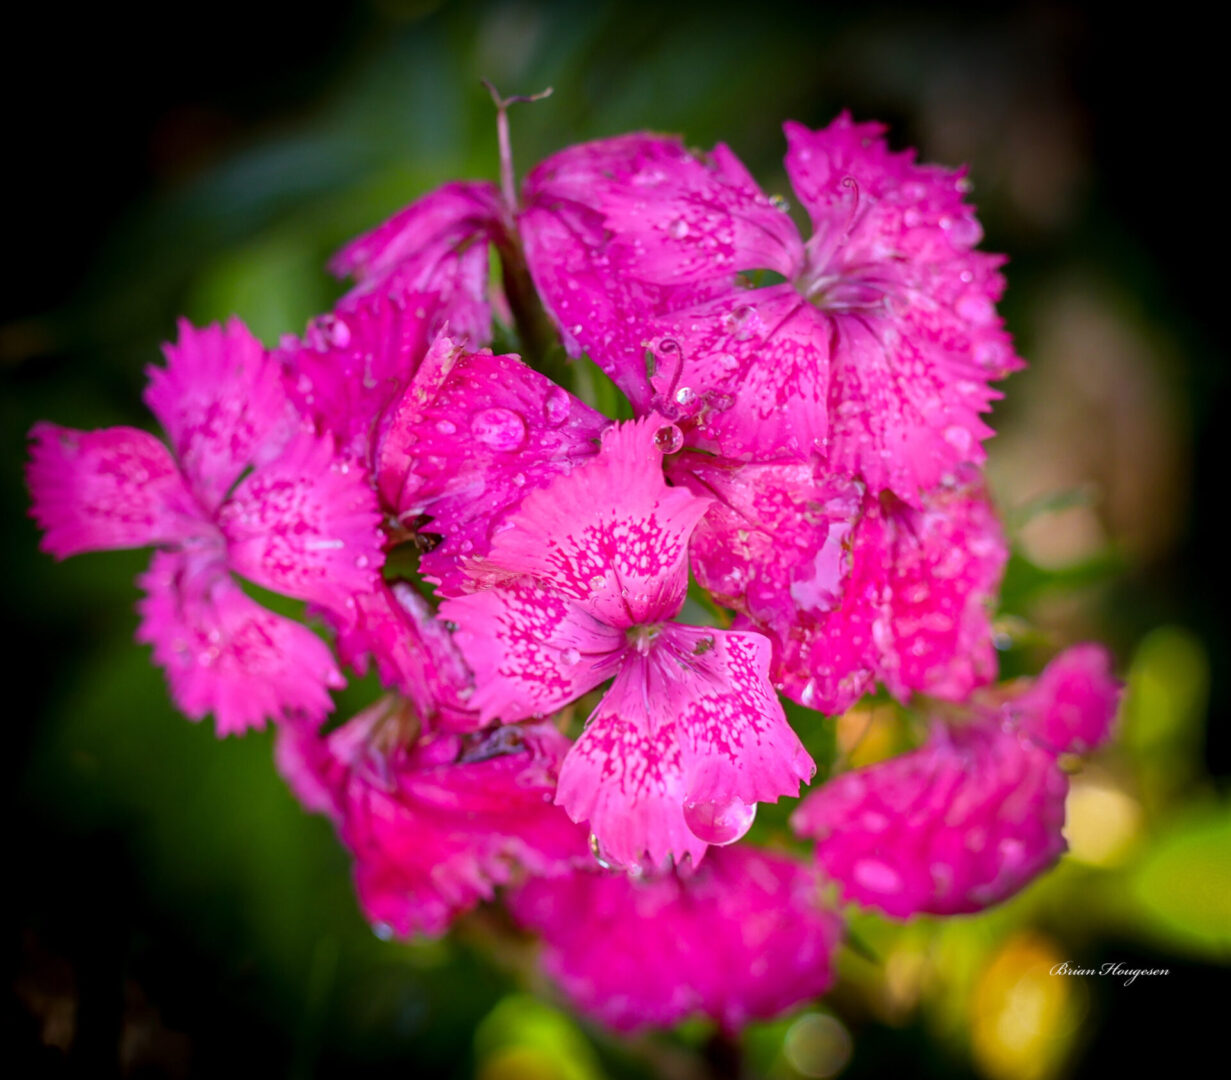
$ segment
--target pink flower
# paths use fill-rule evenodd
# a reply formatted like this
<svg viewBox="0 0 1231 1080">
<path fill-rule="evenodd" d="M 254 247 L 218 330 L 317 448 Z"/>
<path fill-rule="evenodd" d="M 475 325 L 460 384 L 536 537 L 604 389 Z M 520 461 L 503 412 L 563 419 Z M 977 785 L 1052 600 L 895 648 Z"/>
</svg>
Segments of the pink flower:
<svg viewBox="0 0 1231 1080">
<path fill-rule="evenodd" d="M 28 477 L 33 496 L 33 515 L 45 531 L 44 547 L 60 558 L 83 551 L 156 544 L 164 547 L 140 582 L 147 592 L 137 637 L 154 645 L 155 659 L 166 668 L 177 706 L 194 720 L 212 711 L 220 735 L 300 714 L 318 718 L 331 708 L 327 688 L 344 685 L 325 645 L 306 629 L 260 607 L 240 590 L 231 573 L 271 590 L 340 611 L 375 584 L 383 556 L 374 499 L 361 477 L 335 458 L 332 441 L 304 432 L 282 389 L 279 368 L 237 319 L 226 325 L 197 330 L 181 322 L 179 344 L 167 347 L 168 368 L 151 370 L 146 400 L 169 434 L 174 454 L 145 432 L 122 427 L 87 433 L 44 424 L 36 425 Z"/>
<path fill-rule="evenodd" d="M 466 570 L 480 591 L 444 602 L 440 614 L 458 625 L 457 641 L 477 677 L 472 704 L 484 719 L 510 721 L 555 711 L 612 677 L 613 683 L 562 766 L 557 800 L 575 821 L 588 821 L 604 857 L 615 864 L 661 863 L 667 856 L 701 858 L 709 843 L 731 843 L 748 831 L 758 802 L 796 793 L 815 768 L 787 722 L 768 681 L 769 643 L 761 635 L 682 626 L 669 621 L 680 611 L 687 591 L 687 540 L 710 502 L 664 484 L 660 444 L 679 435 L 653 418 L 608 428 L 597 456 L 527 496 L 496 532 L 487 555 Z"/>
<path fill-rule="evenodd" d="M 912 505 L 963 462 L 979 462 L 988 429 L 978 417 L 996 396 L 986 383 L 1019 366 L 993 307 L 1001 292 L 1000 259 L 972 251 L 982 234 L 963 198 L 965 178 L 887 150 L 879 125 L 856 125 L 845 114 L 819 133 L 788 123 L 787 170 L 813 221 L 814 237 L 803 245 L 782 207 L 764 196 L 727 148 L 719 146 L 709 161 L 695 159 L 669 138 L 629 136 L 572 148 L 539 166 L 527 182 L 526 251 L 539 289 L 573 351 L 588 350 L 642 410 L 655 409 L 680 423 L 688 443 L 736 460 L 822 456 L 830 472 L 862 479 L 874 494 L 887 488 Z M 788 283 L 756 289 L 738 287 L 734 274 L 756 268 L 780 272 Z M 647 384 L 641 356 L 644 344 L 651 348 L 655 367 Z"/>
<path fill-rule="evenodd" d="M 419 199 L 376 228 L 352 241 L 330 262 L 330 269 L 339 276 L 353 276 L 358 283 L 339 305 L 340 314 L 360 304 L 363 298 L 374 294 L 401 300 L 413 309 L 416 295 L 431 294 L 439 298 L 437 331 L 447 322 L 454 336 L 465 336 L 476 346 L 491 339 L 491 306 L 488 296 L 489 272 L 488 256 L 489 242 L 502 234 L 502 208 L 498 188 L 487 182 L 450 182 Z"/>
<path fill-rule="evenodd" d="M 302 339 L 287 335 L 274 354 L 285 368 L 287 392 L 302 414 L 312 418 L 319 433 L 333 435 L 338 454 L 372 472 L 376 444 L 386 409 L 404 392 L 435 336 L 444 306 L 436 294 L 412 293 L 389 296 L 378 293 L 362 295 L 332 313 L 313 319 Z"/>
<path fill-rule="evenodd" d="M 834 980 L 833 955 L 843 933 L 840 918 L 822 905 L 817 876 L 804 865 L 788 857 L 741 845 L 712 852 L 700 868 L 643 878 L 613 874 L 577 873 L 553 880 L 531 880 L 510 896 L 510 908 L 520 924 L 544 936 L 543 966 L 577 1008 L 621 1032 L 650 1025 L 668 1026 L 695 1014 L 710 1016 L 729 1031 L 737 1031 L 750 1019 L 769 1018 L 826 991 Z"/>
<path fill-rule="evenodd" d="M 718 502 L 695 531 L 691 561 L 698 581 L 722 603 L 746 615 L 745 623 L 774 639 L 774 681 L 793 700 L 828 713 L 841 712 L 880 681 L 901 701 L 914 692 L 963 701 L 972 689 L 991 680 L 997 672 L 989 612 L 1007 557 L 1007 544 L 974 470 L 962 470 L 961 483 L 931 491 L 916 509 L 887 494 L 876 500 L 854 481 L 824 477 L 816 466 L 790 462 L 741 465 L 686 451 L 669 464 L 669 476 L 696 492 L 713 495 Z"/>
<path fill-rule="evenodd" d="M 398 521 L 441 539 L 421 560 L 421 572 L 448 596 L 466 587 L 462 562 L 483 557 L 491 544 L 493 530 L 533 491 L 543 487 L 597 453 L 599 436 L 609 421 L 512 355 L 494 356 L 489 351 L 467 352 L 447 337 L 437 338 L 411 384 L 389 412 L 378 449 L 377 483 L 383 502 Z"/>
<path fill-rule="evenodd" d="M 791 820 L 797 833 L 817 839 L 817 860 L 824 873 L 839 882 L 846 897 L 902 919 L 916 913 L 957 914 L 979 910 L 1013 895 L 1051 865 L 1066 848 L 1061 831 L 1069 781 L 1055 759 L 1060 752 L 1094 748 L 1108 736 L 1119 694 L 1105 651 L 1086 644 L 1059 655 L 1033 686 L 1000 701 L 991 697 L 975 705 L 968 723 L 957 725 L 937 723 L 927 744 L 919 750 L 837 777 L 807 797 Z"/>
<path fill-rule="evenodd" d="M 323 739 L 305 725 L 285 725 L 278 730 L 278 767 L 306 808 L 330 816 L 354 859 L 354 872 L 361 908 L 382 936 L 444 933 L 455 916 L 494 896 L 494 888 L 525 874 L 559 875 L 590 859 L 585 836 L 551 801 L 559 761 L 569 742 L 547 723 L 512 725 L 469 736 L 442 731 L 406 703 L 387 697 Z"/>
</svg>

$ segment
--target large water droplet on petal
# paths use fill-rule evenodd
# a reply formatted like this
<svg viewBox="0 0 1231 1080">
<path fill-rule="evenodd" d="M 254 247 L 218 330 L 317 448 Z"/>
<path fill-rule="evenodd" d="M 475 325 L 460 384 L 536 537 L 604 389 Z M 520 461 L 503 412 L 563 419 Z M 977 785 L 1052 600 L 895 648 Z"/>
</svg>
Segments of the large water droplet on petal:
<svg viewBox="0 0 1231 1080">
<path fill-rule="evenodd" d="M 527 433 L 525 421 L 519 414 L 502 407 L 494 407 L 477 412 L 471 419 L 471 432 L 478 441 L 496 450 L 508 452 L 519 448 L 525 441 Z"/>
<path fill-rule="evenodd" d="M 687 801 L 683 809 L 685 822 L 690 831 L 699 839 L 707 843 L 720 846 L 731 844 L 743 837 L 751 827 L 756 815 L 756 804 L 748 804 L 737 798 L 731 797 L 725 800 Z"/>
<path fill-rule="evenodd" d="M 677 218 L 668 225 L 667 230 L 671 238 L 679 240 L 685 238 L 689 232 L 689 226 L 687 221 L 682 218 Z"/>
<path fill-rule="evenodd" d="M 559 387 L 553 387 L 548 392 L 544 401 L 544 413 L 549 426 L 559 426 L 567 418 L 570 408 L 570 402 L 568 393 Z"/>
<path fill-rule="evenodd" d="M 673 454 L 679 451 L 683 444 L 683 435 L 679 427 L 673 424 L 669 424 L 660 428 L 655 432 L 654 441 L 657 448 L 663 455 Z"/>
<path fill-rule="evenodd" d="M 456 426 L 451 420 L 443 419 L 436 423 L 435 427 L 438 432 L 443 435 L 450 435 L 456 432 Z"/>
</svg>

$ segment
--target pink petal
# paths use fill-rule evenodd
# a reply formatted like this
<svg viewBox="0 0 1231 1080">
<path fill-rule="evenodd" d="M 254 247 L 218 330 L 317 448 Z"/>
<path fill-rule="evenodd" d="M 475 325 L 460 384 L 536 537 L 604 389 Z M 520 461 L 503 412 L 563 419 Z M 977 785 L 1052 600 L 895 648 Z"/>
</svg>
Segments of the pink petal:
<svg viewBox="0 0 1231 1080">
<path fill-rule="evenodd" d="M 518 574 L 532 578 L 559 597 L 574 600 L 601 621 L 622 629 L 673 618 L 683 604 L 687 586 L 687 546 L 690 534 L 709 506 L 709 500 L 666 485 L 662 471 L 661 418 L 652 415 L 644 420 L 614 425 L 603 433 L 600 454 L 543 488 L 530 493 L 494 538 L 488 556 L 468 571 L 477 582 L 496 581 Z"/>
<path fill-rule="evenodd" d="M 27 479 L 33 498 L 31 514 L 45 533 L 41 546 L 60 559 L 85 551 L 145 546 L 186 540 L 213 531 L 183 483 L 180 471 L 163 444 L 144 431 L 122 427 L 83 432 L 39 422 L 31 431 L 32 447 Z"/>
<path fill-rule="evenodd" d="M 732 843 L 752 825 L 756 803 L 798 793 L 800 782 L 810 779 L 816 768 L 789 725 L 768 681 L 769 643 L 759 635 L 671 625 L 663 627 L 645 655 L 630 655 L 561 768 L 557 800 L 575 821 L 587 821 L 606 860 L 617 865 L 662 864 L 667 857 L 701 859 L 708 845 Z"/>
<path fill-rule="evenodd" d="M 566 199 L 589 206 L 599 213 L 616 246 L 637 251 L 639 276 L 645 281 L 666 285 L 689 284 L 732 275 L 749 268 L 769 268 L 792 277 L 803 257 L 798 234 L 788 214 L 764 195 L 727 146 L 718 145 L 709 161 L 692 155 L 678 140 L 643 134 L 633 134 L 572 147 L 541 163 L 526 180 L 527 202 L 546 203 Z"/>
<path fill-rule="evenodd" d="M 709 1016 L 733 1033 L 750 1020 L 769 1018 L 827 991 L 834 979 L 833 954 L 843 933 L 840 919 L 822 905 L 817 877 L 808 867 L 788 857 L 741 845 L 715 851 L 691 874 L 673 872 L 649 878 L 588 873 L 528 882 L 509 897 L 516 921 L 544 937 L 543 966 L 579 1010 L 624 1033 L 646 1026 L 666 1027 L 697 1013 Z"/>
<path fill-rule="evenodd" d="M 379 510 L 362 471 L 335 456 L 331 439 L 300 433 L 290 441 L 278 459 L 253 471 L 238 487 L 219 512 L 219 523 L 228 545 L 228 562 L 233 570 L 261 586 L 343 612 L 354 595 L 374 589 L 383 557 Z"/>
<path fill-rule="evenodd" d="M 1011 711 L 1024 732 L 1055 753 L 1067 752 L 1084 753 L 1095 749 L 1109 738 L 1123 686 L 1112 674 L 1112 660 L 1108 651 L 1100 645 L 1087 643 L 1071 647 L 1052 660 L 1029 688 L 1012 703 Z"/>
<path fill-rule="evenodd" d="M 175 705 L 194 721 L 212 711 L 219 736 L 263 727 L 266 720 L 320 719 L 333 708 L 328 691 L 345 685 L 325 644 L 308 629 L 256 605 L 232 582 L 219 556 L 157 553 L 139 583 L 147 595 L 137 605 L 142 618 L 136 639 L 153 646 L 154 661 L 166 669 Z"/>
<path fill-rule="evenodd" d="M 370 593 L 356 595 L 356 606 L 338 626 L 336 645 L 340 659 L 361 674 L 367 674 L 369 658 L 374 659 L 383 685 L 400 691 L 414 703 L 419 713 L 448 731 L 472 731 L 482 724 L 470 700 L 474 690 L 474 679 L 443 621 L 433 615 L 426 602 L 405 581 L 390 585 L 380 584 Z"/>
<path fill-rule="evenodd" d="M 475 559 L 488 551 L 493 530 L 526 496 L 595 454 L 606 419 L 514 357 L 464 353 L 447 338 L 437 339 L 411 386 L 389 414 L 378 453 L 378 484 L 382 499 L 404 523 L 413 524 L 421 514 L 433 519 L 420 527 L 444 539 L 422 559 L 422 571 L 430 580 L 439 580 L 445 593 L 459 592 L 466 583 L 459 561 Z"/>
<path fill-rule="evenodd" d="M 558 327 L 570 356 L 588 355 L 612 378 L 641 414 L 653 408 L 644 366 L 651 319 L 729 291 L 734 272 L 746 266 L 792 264 L 800 257 L 800 244 L 791 221 L 772 206 L 725 148 L 716 152 L 714 166 L 701 163 L 672 139 L 635 134 L 570 148 L 543 163 L 528 176 L 519 226 L 529 268 L 542 301 Z M 705 199 L 716 205 L 730 203 L 715 212 L 718 223 L 707 234 L 685 223 L 707 214 Z M 657 207 L 643 219 L 634 202 L 649 198 Z M 721 233 L 726 247 L 716 251 L 714 235 Z"/>
<path fill-rule="evenodd" d="M 963 485 L 931 493 L 920 511 L 891 498 L 878 500 L 859 495 L 859 486 L 789 462 L 740 466 L 685 453 L 671 464 L 672 479 L 715 496 L 719 503 L 698 528 L 691 549 L 696 579 L 721 602 L 748 617 L 735 625 L 759 629 L 774 638 L 774 679 L 781 690 L 796 701 L 830 714 L 843 711 L 880 681 L 902 701 L 915 692 L 957 701 L 995 676 L 996 664 L 989 611 L 1007 558 L 1007 547 L 992 508 L 977 487 L 972 473 L 962 473 Z"/>
<path fill-rule="evenodd" d="M 469 703 L 487 723 L 498 717 L 505 722 L 548 714 L 576 699 L 613 675 L 628 644 L 623 631 L 602 622 L 576 602 L 554 595 L 533 581 L 520 581 L 442 602 L 440 616 L 457 624 L 456 640 L 476 676 L 476 690 Z"/>
<path fill-rule="evenodd" d="M 689 445 L 711 450 L 727 458 L 765 459 L 789 455 L 806 461 L 824 447 L 827 425 L 829 331 L 823 316 L 788 284 L 764 289 L 730 291 L 706 303 L 678 311 L 653 323 L 656 336 L 649 345 L 658 370 L 652 378 L 656 407 L 667 416 L 689 418 L 696 431 Z"/>
<path fill-rule="evenodd" d="M 821 870 L 839 883 L 846 897 L 900 919 L 920 912 L 947 915 L 977 911 L 1011 896 L 1051 865 L 1066 848 L 1061 834 L 1068 783 L 1051 754 L 1017 732 L 991 724 L 977 724 L 951 731 L 940 725 L 924 748 L 835 778 L 807 798 L 791 819 L 797 833 L 818 840 L 816 852 Z"/>
<path fill-rule="evenodd" d="M 994 309 L 1003 289 L 999 258 L 971 250 L 983 233 L 963 197 L 968 185 L 962 173 L 913 163 L 913 153 L 890 153 L 878 124 L 854 124 L 845 113 L 826 129 L 814 132 L 797 124 L 787 123 L 787 169 L 795 189 L 812 216 L 815 232 L 808 245 L 807 267 L 796 284 L 824 312 L 832 334 L 829 465 L 838 471 L 861 475 L 875 492 L 886 487 L 913 504 L 959 464 L 983 460 L 981 441 L 991 433 L 979 418 L 997 395 L 986 383 L 1022 366 Z"/>
<path fill-rule="evenodd" d="M 351 308 L 318 318 L 310 324 L 302 340 L 286 338 L 276 355 L 284 366 L 290 395 L 303 412 L 314 418 L 318 433 L 334 435 L 339 452 L 368 469 L 373 469 L 376 437 L 385 411 L 406 388 L 428 349 L 438 317 L 438 300 L 434 294 L 414 294 L 393 298 L 381 295 L 360 298 Z"/>
<path fill-rule="evenodd" d="M 490 339 L 490 306 L 487 299 L 488 277 L 488 243 L 500 230 L 502 213 L 498 188 L 487 182 L 451 182 L 420 198 L 373 230 L 351 242 L 330 262 L 330 269 L 339 276 L 353 276 L 359 283 L 341 304 L 343 310 L 360 297 L 375 292 L 398 298 L 417 293 L 437 293 L 455 334 L 467 336 L 477 345 Z"/>
<path fill-rule="evenodd" d="M 309 745 L 281 752 L 282 761 L 291 765 L 291 781 L 309 803 L 323 804 L 339 824 L 340 836 L 354 855 L 356 886 L 364 913 L 382 935 L 441 934 L 455 916 L 489 897 L 516 872 L 556 875 L 590 859 L 585 837 L 550 801 L 557 767 L 568 741 L 548 724 L 516 726 L 467 737 L 449 734 L 424 734 L 414 743 L 385 743 L 388 723 L 399 721 L 382 702 L 327 737 L 327 753 Z M 320 739 L 304 730 L 286 730 L 279 739 Z"/>
<path fill-rule="evenodd" d="M 150 368 L 145 400 L 166 431 L 189 484 L 207 512 L 213 512 L 247 467 L 272 461 L 299 423 L 282 386 L 280 366 L 237 318 L 230 319 L 224 327 L 215 324 L 199 330 L 181 319 L 177 344 L 163 347 L 168 361 L 166 369 Z"/>
</svg>

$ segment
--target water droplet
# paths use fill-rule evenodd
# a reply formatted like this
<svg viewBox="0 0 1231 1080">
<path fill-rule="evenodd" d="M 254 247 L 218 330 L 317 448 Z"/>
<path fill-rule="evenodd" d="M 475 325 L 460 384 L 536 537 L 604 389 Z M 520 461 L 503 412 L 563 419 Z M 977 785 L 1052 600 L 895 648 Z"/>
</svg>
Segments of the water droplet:
<svg viewBox="0 0 1231 1080">
<path fill-rule="evenodd" d="M 683 433 L 674 423 L 662 427 L 657 430 L 654 437 L 655 445 L 659 451 L 665 455 L 673 454 L 679 451 L 683 444 Z"/>
<path fill-rule="evenodd" d="M 505 452 L 515 450 L 525 442 L 527 432 L 525 420 L 518 414 L 504 407 L 494 407 L 477 412 L 471 420 L 471 432 L 477 440 L 493 449 Z"/>
<path fill-rule="evenodd" d="M 729 410 L 734 404 L 735 400 L 732 395 L 724 393 L 710 393 L 706 399 L 706 403 L 710 410 L 714 412 L 724 412 Z"/>
<path fill-rule="evenodd" d="M 855 882 L 870 892 L 882 895 L 887 895 L 900 892 L 903 882 L 901 876 L 893 867 L 878 859 L 864 858 L 855 864 L 853 874 Z"/>
<path fill-rule="evenodd" d="M 554 387 L 547 392 L 544 403 L 544 411 L 547 422 L 551 426 L 558 426 L 567 418 L 570 408 L 569 394 L 559 387 Z"/>
<path fill-rule="evenodd" d="M 965 454 L 969 452 L 973 443 L 973 436 L 967 428 L 956 425 L 944 429 L 943 436 L 945 441 L 960 453 Z"/>
<path fill-rule="evenodd" d="M 581 653 L 575 648 L 570 647 L 564 650 L 561 654 L 561 659 L 564 664 L 571 667 L 577 665 L 581 659 Z"/>
<path fill-rule="evenodd" d="M 723 318 L 724 329 L 736 340 L 747 340 L 753 333 L 757 324 L 755 308 L 748 304 L 741 304 L 729 311 Z"/>
<path fill-rule="evenodd" d="M 607 578 L 603 575 L 595 575 L 590 579 L 589 583 L 591 590 L 597 591 L 605 586 Z"/>
<path fill-rule="evenodd" d="M 437 431 L 443 435 L 450 435 L 456 432 L 456 426 L 453 422 L 446 419 L 441 419 L 435 426 Z"/>
<path fill-rule="evenodd" d="M 696 398 L 696 394 L 694 390 L 687 386 L 677 389 L 675 396 L 675 401 L 682 406 L 687 406 L 694 402 Z"/>
<path fill-rule="evenodd" d="M 723 370 L 729 372 L 735 371 L 739 366 L 739 361 L 737 357 L 727 351 L 716 355 L 714 359 L 718 366 Z"/>
<path fill-rule="evenodd" d="M 515 486 L 520 487 L 524 486 L 526 482 L 526 478 L 524 474 L 519 472 L 512 477 L 512 481 Z"/>
<path fill-rule="evenodd" d="M 356 567 L 360 569 L 366 569 L 369 565 L 370 561 L 368 556 L 360 554 L 355 561 Z"/>
<path fill-rule="evenodd" d="M 733 797 L 723 800 L 687 801 L 683 808 L 685 824 L 698 839 L 710 844 L 721 846 L 733 843 L 743 837 L 751 827 L 756 815 L 756 804 L 748 804 L 737 798 Z"/>
<path fill-rule="evenodd" d="M 955 305 L 955 312 L 962 318 L 976 325 L 985 325 L 991 323 L 995 317 L 995 309 L 990 299 L 982 293 L 972 292 L 966 294 L 959 298 Z"/>
<path fill-rule="evenodd" d="M 670 223 L 667 228 L 668 233 L 673 239 L 680 240 L 685 238 L 689 233 L 689 224 L 682 218 L 677 218 Z"/>
<path fill-rule="evenodd" d="M 381 941 L 388 941 L 392 939 L 394 935 L 394 930 L 389 924 L 383 923 L 375 923 L 372 927 L 373 932 Z"/>
<path fill-rule="evenodd" d="M 790 201 L 780 194 L 774 194 L 769 197 L 769 202 L 773 207 L 781 212 L 789 212 L 790 208 Z"/>
</svg>

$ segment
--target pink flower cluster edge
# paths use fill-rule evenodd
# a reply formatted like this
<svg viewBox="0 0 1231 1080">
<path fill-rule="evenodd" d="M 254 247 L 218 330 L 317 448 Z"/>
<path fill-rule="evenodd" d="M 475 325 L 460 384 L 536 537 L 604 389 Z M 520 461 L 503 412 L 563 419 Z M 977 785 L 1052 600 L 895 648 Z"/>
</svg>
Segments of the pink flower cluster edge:
<svg viewBox="0 0 1231 1080">
<path fill-rule="evenodd" d="M 1095 751 L 1109 737 L 1120 691 L 1107 650 L 1085 643 L 1058 654 L 1037 679 L 999 686 L 990 615 L 1008 552 L 982 473 L 994 382 L 1021 366 L 997 311 L 1003 258 L 983 253 L 965 176 L 889 149 L 883 127 L 841 116 L 819 131 L 788 122 L 785 169 L 810 227 L 802 236 L 783 199 L 767 196 L 728 146 L 699 155 L 674 138 L 638 133 L 569 147 L 536 166 L 521 186 L 458 180 L 425 195 L 338 253 L 330 268 L 355 283 L 333 310 L 267 349 L 237 320 L 198 329 L 184 321 L 145 394 L 166 438 L 125 427 L 83 433 L 43 422 L 33 429 L 28 479 L 45 549 L 58 558 L 107 548 L 155 548 L 140 588 L 138 640 L 150 644 L 179 710 L 227 735 L 275 724 L 276 765 L 306 809 L 328 816 L 352 856 L 359 904 L 381 936 L 439 935 L 476 904 L 503 899 L 519 927 L 542 938 L 541 963 L 577 1008 L 620 1031 L 705 1015 L 731 1030 L 824 993 L 833 981 L 846 901 L 898 918 L 975 912 L 1018 892 L 1064 852 L 1065 755 Z M 782 698 L 816 711 L 806 723 L 823 725 L 877 688 L 932 715 L 926 741 L 905 754 L 816 782 L 789 817 L 794 838 L 747 839 L 760 804 L 798 797 L 817 772 Z M 572 392 L 585 355 L 625 394 L 633 420 L 612 422 Z M 375 670 L 386 694 L 340 726 L 326 722 L 345 674 Z M 497 332 L 531 346 L 534 319 L 554 327 L 557 357 L 492 353 Z M 308 625 L 263 607 L 244 583 L 304 602 Z M 505 286 L 492 286 L 491 253 L 499 256 Z"/>
</svg>

